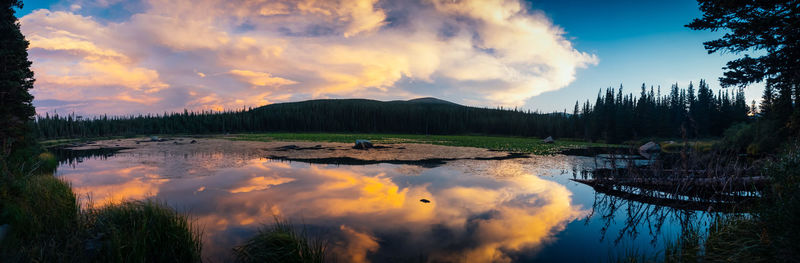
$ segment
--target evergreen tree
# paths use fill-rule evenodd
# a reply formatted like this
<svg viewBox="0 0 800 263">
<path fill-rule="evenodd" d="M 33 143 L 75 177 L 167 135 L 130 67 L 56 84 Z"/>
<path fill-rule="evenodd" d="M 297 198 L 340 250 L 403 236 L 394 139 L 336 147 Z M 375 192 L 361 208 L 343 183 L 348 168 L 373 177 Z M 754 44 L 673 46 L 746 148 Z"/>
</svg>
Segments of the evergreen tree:
<svg viewBox="0 0 800 263">
<path fill-rule="evenodd" d="M 33 88 L 34 76 L 30 69 L 31 63 L 28 59 L 27 49 L 29 44 L 21 32 L 19 23 L 15 15 L 15 8 L 22 8 L 22 2 L 18 0 L 1 0 L 0 5 L 0 67 L 3 67 L 0 71 L 0 136 L 2 143 L 0 147 L 3 151 L 0 156 L 9 156 L 19 149 L 26 147 L 34 142 L 28 125 L 35 115 L 35 111 L 32 103 L 33 97 L 28 91 Z"/>
<path fill-rule="evenodd" d="M 704 17 L 695 19 L 686 26 L 695 30 L 728 31 L 720 39 L 704 42 L 705 48 L 711 53 L 722 51 L 736 54 L 744 52 L 760 50 L 765 51 L 760 57 L 752 57 L 747 54 L 738 59 L 728 62 L 724 76 L 719 79 L 722 87 L 740 86 L 744 87 L 752 83 L 766 81 L 766 86 L 776 91 L 777 95 L 770 104 L 771 117 L 789 125 L 789 132 L 799 132 L 800 123 L 789 124 L 790 115 L 794 114 L 796 119 L 800 119 L 800 110 L 794 110 L 795 105 L 800 105 L 800 0 L 774 1 L 750 0 L 735 1 L 719 0 L 697 0 Z M 774 95 L 765 93 L 765 97 Z"/>
</svg>

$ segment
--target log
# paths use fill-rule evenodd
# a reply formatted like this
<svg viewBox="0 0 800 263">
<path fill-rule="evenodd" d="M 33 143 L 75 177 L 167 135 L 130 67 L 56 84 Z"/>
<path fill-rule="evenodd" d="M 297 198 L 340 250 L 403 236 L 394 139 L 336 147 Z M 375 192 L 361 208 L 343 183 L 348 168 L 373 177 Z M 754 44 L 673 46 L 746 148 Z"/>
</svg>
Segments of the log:
<svg viewBox="0 0 800 263">
<path fill-rule="evenodd" d="M 755 198 L 733 199 L 733 202 L 719 202 L 711 200 L 687 200 L 671 198 L 662 198 L 622 191 L 610 187 L 606 187 L 601 185 L 592 186 L 595 191 L 606 195 L 623 199 L 652 205 L 668 207 L 683 210 L 689 210 L 713 212 L 723 212 L 727 213 L 740 212 L 746 212 L 750 210 L 757 204 Z"/>
</svg>

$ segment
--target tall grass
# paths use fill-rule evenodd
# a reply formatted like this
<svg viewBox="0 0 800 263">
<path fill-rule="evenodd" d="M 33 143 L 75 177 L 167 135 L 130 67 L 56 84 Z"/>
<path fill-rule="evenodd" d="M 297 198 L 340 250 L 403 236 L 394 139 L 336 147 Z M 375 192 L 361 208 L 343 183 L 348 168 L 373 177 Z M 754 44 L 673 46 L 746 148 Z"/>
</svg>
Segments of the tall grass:
<svg viewBox="0 0 800 263">
<path fill-rule="evenodd" d="M 776 256 L 779 260 L 786 261 L 798 260 L 800 253 L 800 168 L 800 142 L 794 142 L 784 153 L 766 166 L 765 172 L 771 179 L 771 185 L 764 190 L 764 203 L 758 214 L 758 219 L 762 222 Z"/>
<path fill-rule="evenodd" d="M 327 243 L 323 240 L 316 238 L 310 238 L 305 229 L 299 232 L 295 228 L 288 220 L 282 219 L 275 217 L 275 223 L 260 229 L 257 235 L 248 240 L 245 244 L 234 248 L 234 252 L 237 262 L 297 262 L 308 263 L 325 262 L 328 252 L 327 247 Z"/>
<path fill-rule="evenodd" d="M 91 227 L 88 232 L 94 239 L 89 242 L 97 252 L 96 259 L 102 262 L 199 262 L 202 248 L 201 237 L 201 231 L 188 220 L 186 216 L 177 213 L 166 205 L 150 200 L 143 201 L 129 201 L 96 209 L 91 209 L 84 214 L 87 222 Z"/>
<path fill-rule="evenodd" d="M 25 261 L 33 261 L 50 262 L 81 257 L 73 254 L 82 251 L 79 246 L 82 237 L 79 216 L 80 210 L 74 194 L 67 183 L 50 175 L 34 175 L 15 179 L 8 176 L 3 176 L 3 184 L 0 188 L 0 225 L 6 225 L 8 232 L 0 245 L 0 257 L 8 262 Z"/>
<path fill-rule="evenodd" d="M 21 174 L 11 173 L 6 170 L 0 170 L 0 225 L 9 232 L 0 239 L 0 262 L 201 262 L 201 235 L 199 230 L 193 226 L 187 218 L 164 205 L 153 201 L 134 201 L 111 205 L 102 208 L 82 210 L 73 191 L 68 183 L 47 173 L 29 173 Z M 49 158 L 45 155 L 38 158 Z"/>
</svg>

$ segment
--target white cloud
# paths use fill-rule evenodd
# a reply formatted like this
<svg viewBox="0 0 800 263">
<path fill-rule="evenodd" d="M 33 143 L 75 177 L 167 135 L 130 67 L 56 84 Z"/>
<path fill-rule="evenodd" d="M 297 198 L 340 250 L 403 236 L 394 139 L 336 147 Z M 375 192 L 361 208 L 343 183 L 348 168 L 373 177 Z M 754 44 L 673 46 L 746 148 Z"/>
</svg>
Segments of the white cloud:
<svg viewBox="0 0 800 263">
<path fill-rule="evenodd" d="M 529 12 L 528 7 L 516 0 L 435 0 L 380 2 L 376 0 L 298 1 L 149 0 L 144 10 L 126 17 L 111 19 L 92 16 L 89 8 L 73 8 L 63 11 L 38 10 L 21 19 L 22 28 L 31 43 L 31 53 L 37 80 L 35 94 L 37 99 L 77 100 L 78 93 L 86 100 L 101 99 L 129 102 L 125 108 L 107 108 L 89 103 L 83 110 L 88 113 L 161 111 L 195 107 L 206 108 L 238 108 L 289 99 L 341 97 L 362 97 L 396 99 L 433 95 L 457 102 L 487 105 L 521 106 L 526 99 L 544 92 L 563 88 L 574 80 L 577 69 L 597 63 L 596 56 L 575 50 L 564 36 L 564 32 L 540 12 Z M 171 97 L 158 97 L 171 87 L 182 87 L 193 92 L 170 92 Z M 115 0 L 95 4 L 115 5 Z"/>
</svg>

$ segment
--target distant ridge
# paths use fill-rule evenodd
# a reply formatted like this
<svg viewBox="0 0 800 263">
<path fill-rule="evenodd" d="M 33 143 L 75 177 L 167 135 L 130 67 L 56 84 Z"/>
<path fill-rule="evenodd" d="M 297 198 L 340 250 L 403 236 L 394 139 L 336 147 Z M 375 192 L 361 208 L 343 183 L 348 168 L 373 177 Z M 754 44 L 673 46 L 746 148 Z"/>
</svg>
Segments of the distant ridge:
<svg viewBox="0 0 800 263">
<path fill-rule="evenodd" d="M 315 99 L 302 101 L 288 102 L 282 102 L 270 104 L 259 107 L 255 109 L 264 109 L 289 106 L 316 105 L 370 105 L 377 106 L 406 105 L 436 106 L 465 107 L 469 107 L 463 105 L 448 101 L 432 97 L 423 97 L 407 100 L 403 100 L 383 101 L 368 99 L 353 98 L 349 99 Z"/>
<path fill-rule="evenodd" d="M 408 102 L 419 103 L 438 104 L 458 105 L 460 105 L 449 101 L 447 101 L 432 97 L 422 97 L 424 98 L 419 98 L 408 100 Z"/>
</svg>

